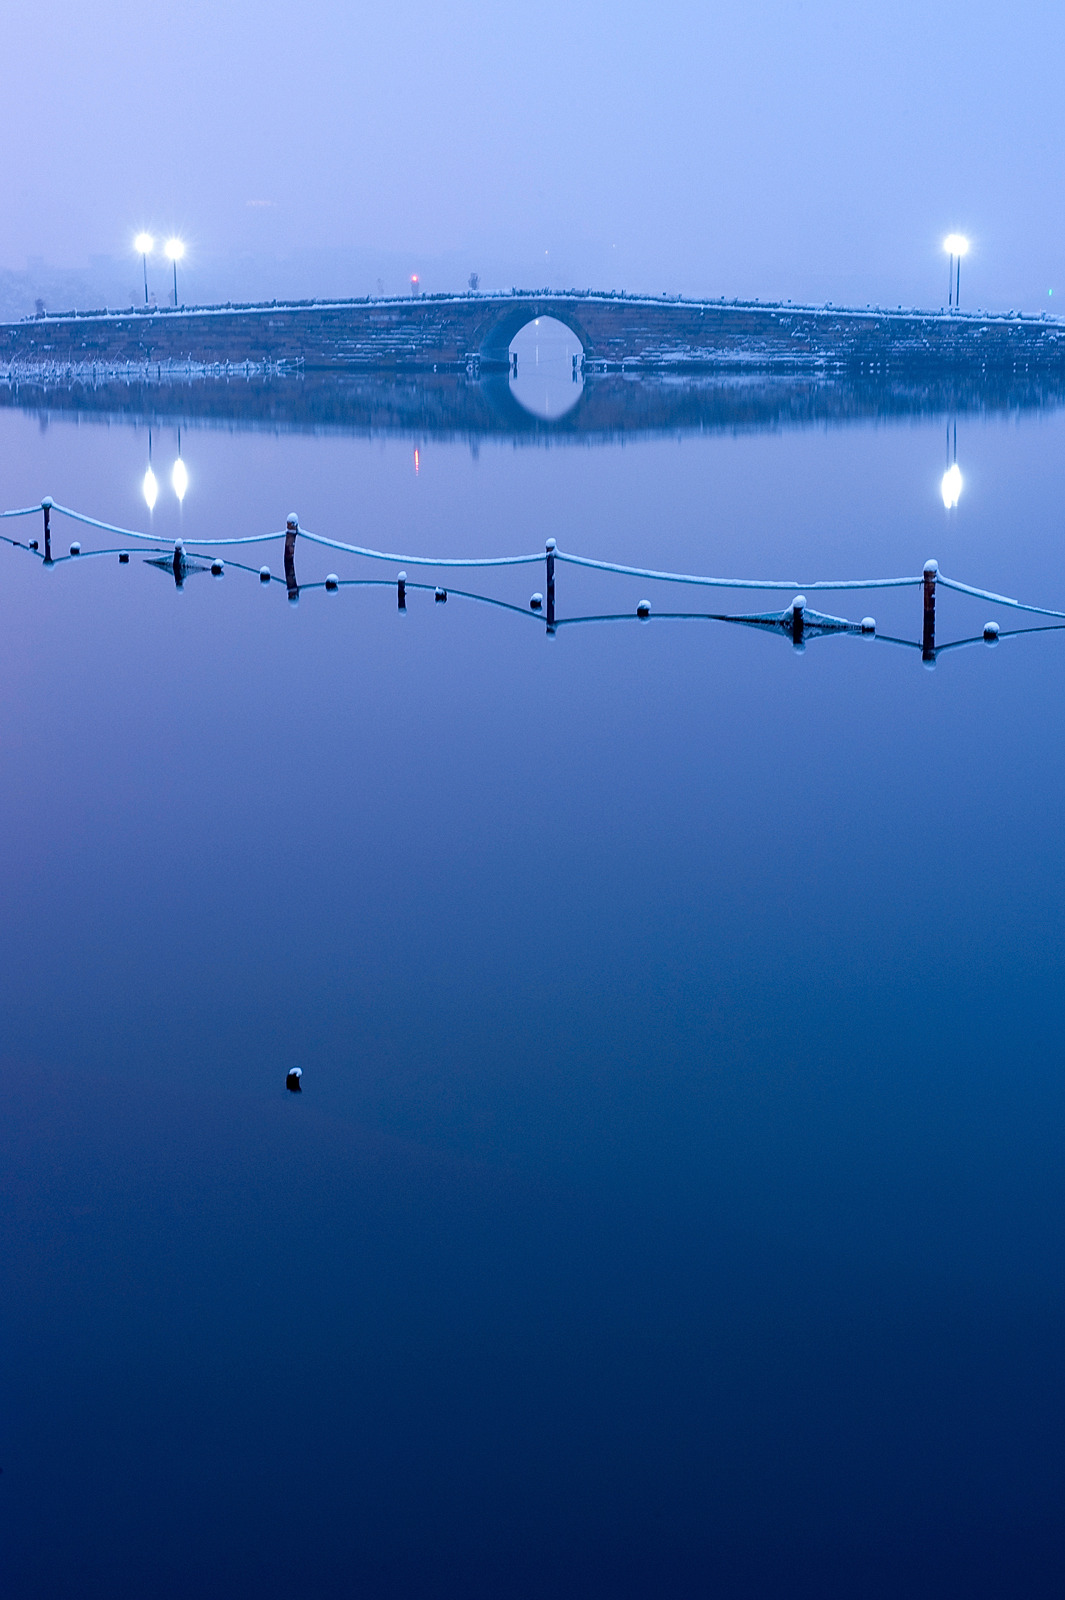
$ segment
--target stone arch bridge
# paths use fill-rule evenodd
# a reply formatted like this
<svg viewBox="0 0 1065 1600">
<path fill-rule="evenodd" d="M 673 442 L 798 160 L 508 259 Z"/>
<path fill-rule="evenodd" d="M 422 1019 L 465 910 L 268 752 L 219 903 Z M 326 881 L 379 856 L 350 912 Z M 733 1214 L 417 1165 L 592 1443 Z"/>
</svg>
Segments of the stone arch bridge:
<svg viewBox="0 0 1065 1600">
<path fill-rule="evenodd" d="M 535 318 L 552 317 L 568 326 L 581 342 L 586 366 L 602 370 L 722 369 L 787 372 L 1022 371 L 1065 367 L 1065 324 L 1043 317 L 794 306 L 596 293 L 512 293 L 508 295 L 446 295 L 412 298 L 54 314 L 0 326 L 0 375 L 43 370 L 73 376 L 130 372 L 232 367 L 407 371 L 500 370 L 508 366 L 510 340 Z"/>
</svg>

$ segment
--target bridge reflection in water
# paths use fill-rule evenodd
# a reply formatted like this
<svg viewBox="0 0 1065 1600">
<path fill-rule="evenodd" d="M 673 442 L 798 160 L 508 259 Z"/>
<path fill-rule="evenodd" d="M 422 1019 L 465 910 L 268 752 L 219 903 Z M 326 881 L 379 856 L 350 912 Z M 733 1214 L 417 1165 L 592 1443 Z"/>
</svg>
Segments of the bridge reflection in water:
<svg viewBox="0 0 1065 1600">
<path fill-rule="evenodd" d="M 589 443 L 636 435 L 665 436 L 766 431 L 921 416 L 953 417 L 968 413 L 1009 413 L 1057 408 L 1065 402 L 1065 378 L 1051 373 L 945 377 L 932 381 L 874 376 L 837 378 L 717 375 L 660 375 L 582 374 L 578 385 L 564 363 L 559 381 L 568 408 L 554 402 L 538 408 L 525 380 L 529 364 L 519 347 L 518 376 L 502 371 L 480 377 L 464 374 L 381 375 L 341 373 L 204 376 L 184 379 L 172 372 L 164 381 L 15 380 L 0 383 L 0 404 L 36 415 L 191 426 L 233 426 L 297 432 L 335 432 L 356 436 L 403 436 L 472 441 L 504 436 L 520 443 Z"/>
</svg>

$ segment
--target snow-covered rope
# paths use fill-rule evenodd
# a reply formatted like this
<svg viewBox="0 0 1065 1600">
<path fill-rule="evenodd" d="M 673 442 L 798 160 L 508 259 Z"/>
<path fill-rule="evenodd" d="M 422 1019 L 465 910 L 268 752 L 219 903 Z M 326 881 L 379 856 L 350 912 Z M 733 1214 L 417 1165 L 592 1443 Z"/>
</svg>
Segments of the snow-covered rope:
<svg viewBox="0 0 1065 1600">
<path fill-rule="evenodd" d="M 288 528 L 263 534 L 229 538 L 197 537 L 195 543 L 217 549 L 271 542 L 295 534 L 308 542 L 370 560 L 383 561 L 403 567 L 470 569 L 533 565 L 548 560 L 640 579 L 712 588 L 757 591 L 863 591 L 920 586 L 925 575 L 885 578 L 813 581 L 724 578 L 639 567 L 587 557 L 556 549 L 553 539 L 543 552 L 509 556 L 454 558 L 389 552 L 323 536 L 295 524 Z M 52 511 L 78 522 L 116 536 L 159 547 L 163 543 L 158 536 L 113 524 L 49 500 L 33 506 L 0 511 L 0 519 L 19 518 Z M 945 587 L 994 604 L 1065 621 L 1065 611 L 1031 604 L 966 584 L 937 572 L 937 583 Z"/>
<path fill-rule="evenodd" d="M 529 564 L 544 561 L 544 554 L 539 552 L 528 555 L 478 558 L 445 558 L 400 554 L 363 547 L 315 534 L 301 526 L 297 531 L 301 538 L 320 545 L 362 557 L 406 565 L 470 568 Z M 114 525 L 54 503 L 52 509 L 74 520 L 116 535 L 158 543 L 158 536 Z M 286 529 L 260 535 L 219 539 L 197 536 L 197 543 L 217 548 L 268 542 L 286 537 Z"/>
<path fill-rule="evenodd" d="M 570 564 L 647 579 L 721 588 L 738 588 L 756 590 L 860 590 L 920 585 L 923 580 L 921 576 L 866 580 L 820 581 L 805 584 L 791 580 L 722 579 L 635 567 L 569 554 L 556 549 L 556 559 Z"/>
<path fill-rule="evenodd" d="M 1037 614 L 1061 619 L 1065 617 L 1065 611 L 1042 607 L 1025 603 L 945 577 L 939 572 L 937 580 L 939 584 L 959 592 L 997 604 Z"/>
<path fill-rule="evenodd" d="M 51 509 L 83 524 L 123 537 L 141 540 L 156 544 L 160 543 L 159 535 L 145 533 L 105 522 L 53 502 Z M 279 538 L 285 537 L 285 531 L 281 531 L 260 535 L 221 539 L 197 539 L 199 543 L 209 544 L 213 546 L 233 546 L 267 542 Z M 30 508 L 39 512 L 41 507 Z"/>
<path fill-rule="evenodd" d="M 323 546 L 371 559 L 382 560 L 401 565 L 459 568 L 477 568 L 522 565 L 544 562 L 545 552 L 514 556 L 475 558 L 447 558 L 405 555 L 380 551 L 347 543 L 311 533 L 301 526 L 298 531 L 300 537 Z M 210 543 L 214 541 L 200 541 Z"/>
</svg>

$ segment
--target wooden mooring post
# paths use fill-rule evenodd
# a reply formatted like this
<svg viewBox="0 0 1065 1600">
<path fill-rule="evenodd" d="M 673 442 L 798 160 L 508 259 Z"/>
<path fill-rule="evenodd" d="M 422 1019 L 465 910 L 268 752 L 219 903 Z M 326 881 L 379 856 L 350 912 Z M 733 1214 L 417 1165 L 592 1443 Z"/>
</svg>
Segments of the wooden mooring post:
<svg viewBox="0 0 1065 1600">
<path fill-rule="evenodd" d="M 546 541 L 546 622 L 548 629 L 553 630 L 555 625 L 555 559 L 556 541 L 553 537 Z"/>
<path fill-rule="evenodd" d="M 286 522 L 286 533 L 284 559 L 287 592 L 290 601 L 298 601 L 299 589 L 295 572 L 294 555 L 296 538 L 299 532 L 298 519 L 296 513 L 290 513 Z"/>
<path fill-rule="evenodd" d="M 44 560 L 46 564 L 52 564 L 50 524 L 50 512 L 53 505 L 52 497 L 45 497 L 42 501 L 42 507 L 44 522 Z"/>
<path fill-rule="evenodd" d="M 934 558 L 925 562 L 923 573 L 923 617 L 922 640 L 922 660 L 926 663 L 935 664 L 935 609 L 938 563 Z"/>
</svg>

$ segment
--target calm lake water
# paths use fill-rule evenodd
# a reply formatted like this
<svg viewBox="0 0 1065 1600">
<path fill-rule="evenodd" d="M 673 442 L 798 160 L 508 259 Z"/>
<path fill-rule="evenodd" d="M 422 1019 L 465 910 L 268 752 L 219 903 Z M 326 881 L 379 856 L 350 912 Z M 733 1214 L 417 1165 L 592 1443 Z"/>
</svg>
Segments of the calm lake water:
<svg viewBox="0 0 1065 1600">
<path fill-rule="evenodd" d="M 176 583 L 139 556 L 43 565 L 0 545 L 3 932 L 0 1506 L 4 1592 L 13 1597 L 737 1597 L 1058 1596 L 1065 1578 L 1065 1096 L 1062 1070 L 1065 634 L 1050 631 L 942 654 L 931 673 L 915 651 L 850 636 L 791 642 L 719 623 L 634 620 L 645 593 L 656 610 L 763 609 L 758 595 L 715 596 L 559 566 L 558 614 L 628 613 L 621 623 L 545 631 L 542 619 L 414 591 L 402 616 L 392 587 L 304 591 L 298 605 L 237 568 Z M 562 549 L 685 571 L 812 578 L 916 574 L 929 556 L 964 581 L 1065 608 L 1065 411 L 931 413 L 862 424 L 532 441 L 185 422 L 179 442 L 190 485 L 181 506 L 169 486 L 177 423 L 152 426 L 159 499 L 150 522 L 142 497 L 148 420 L 0 411 L 0 503 L 25 506 L 44 495 L 170 542 L 277 529 L 293 507 L 308 529 L 388 549 L 452 556 Z M 818 602 L 901 638 L 920 639 L 920 595 L 910 589 Z M 969 637 L 1009 612 L 940 591 L 939 640 Z M 299 580 L 396 574 L 300 544 Z M 526 607 L 541 566 L 484 573 L 462 585 Z M 963 491 L 949 513 L 939 495 L 955 422 Z M 56 549 L 112 541 L 55 517 Z M 278 544 L 246 556 L 283 569 Z"/>
</svg>

